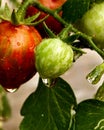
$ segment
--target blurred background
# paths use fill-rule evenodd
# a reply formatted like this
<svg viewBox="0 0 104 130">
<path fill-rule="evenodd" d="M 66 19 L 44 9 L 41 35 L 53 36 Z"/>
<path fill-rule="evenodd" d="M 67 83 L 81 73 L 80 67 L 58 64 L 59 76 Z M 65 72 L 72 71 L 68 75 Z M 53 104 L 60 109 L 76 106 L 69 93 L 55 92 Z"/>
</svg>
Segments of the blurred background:
<svg viewBox="0 0 104 130">
<path fill-rule="evenodd" d="M 80 57 L 73 65 L 70 71 L 68 71 L 63 75 L 62 76 L 72 87 L 73 90 L 77 98 L 77 101 L 78 103 L 82 101 L 83 100 L 88 99 L 93 97 L 96 92 L 97 88 L 98 90 L 99 85 L 101 85 L 104 80 L 104 75 L 101 80 L 97 85 L 93 85 L 89 83 L 86 79 L 86 75 L 96 66 L 102 62 L 102 60 L 100 56 L 94 51 L 92 51 L 88 49 L 84 49 L 87 53 Z M 37 85 L 39 77 L 37 73 L 33 78 L 26 83 L 22 85 L 21 86 L 16 92 L 12 93 L 7 93 L 7 97 L 10 104 L 11 110 L 12 110 L 11 117 L 7 121 L 0 125 L 3 125 L 3 129 L 6 130 L 19 130 L 19 124 L 20 124 L 23 117 L 21 117 L 20 112 L 22 106 L 24 102 L 29 95 L 36 90 Z M 8 0 L 3 0 L 2 6 L 6 2 L 8 2 Z"/>
</svg>

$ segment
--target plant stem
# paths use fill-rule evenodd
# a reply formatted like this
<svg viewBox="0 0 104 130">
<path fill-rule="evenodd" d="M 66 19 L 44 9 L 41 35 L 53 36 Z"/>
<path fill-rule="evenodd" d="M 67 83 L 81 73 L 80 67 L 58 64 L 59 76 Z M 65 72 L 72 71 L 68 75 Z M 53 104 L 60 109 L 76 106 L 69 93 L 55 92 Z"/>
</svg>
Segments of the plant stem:
<svg viewBox="0 0 104 130">
<path fill-rule="evenodd" d="M 50 14 L 51 15 L 61 23 L 66 26 L 67 25 L 69 24 L 61 18 L 57 12 L 57 10 L 52 10 L 46 7 L 38 2 L 34 2 L 34 6 L 35 6 L 44 12 Z M 58 10 L 58 12 L 59 12 L 59 11 Z"/>
<path fill-rule="evenodd" d="M 17 11 L 17 14 L 16 14 L 20 22 L 23 18 L 24 18 L 26 10 L 30 3 L 31 4 L 35 1 L 33 0 L 24 0 L 22 4 Z"/>
<path fill-rule="evenodd" d="M 104 51 L 97 47 L 94 42 L 93 43 L 92 37 L 89 36 L 85 34 L 80 32 L 80 36 L 81 36 L 88 41 L 88 42 L 92 49 L 94 49 L 104 60 Z"/>
<path fill-rule="evenodd" d="M 73 25 L 69 24 L 57 35 L 62 39 L 65 39 L 69 34 L 70 30 L 71 31 L 72 26 Z"/>
</svg>

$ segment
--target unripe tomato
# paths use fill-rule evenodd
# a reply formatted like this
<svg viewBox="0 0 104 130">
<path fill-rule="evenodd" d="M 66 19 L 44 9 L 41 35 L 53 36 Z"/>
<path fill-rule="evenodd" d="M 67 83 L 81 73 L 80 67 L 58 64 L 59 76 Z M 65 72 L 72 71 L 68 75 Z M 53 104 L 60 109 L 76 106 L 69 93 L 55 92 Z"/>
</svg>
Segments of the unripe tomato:
<svg viewBox="0 0 104 130">
<path fill-rule="evenodd" d="M 37 30 L 33 27 L 23 25 L 19 25 L 17 26 L 12 24 L 12 23 L 5 21 L 0 23 L 0 84 L 6 89 L 15 89 L 28 80 L 36 73 L 36 69 L 34 65 L 35 60 L 34 57 L 34 50 L 36 46 L 40 43 L 41 39 L 41 37 Z"/>
<path fill-rule="evenodd" d="M 84 15 L 81 20 L 78 21 L 77 25 L 78 29 L 79 29 L 85 33 L 91 36 L 92 36 L 93 39 L 96 45 L 101 48 L 104 48 L 104 2 L 98 4 L 94 4 L 92 8 L 84 14 Z"/>
<path fill-rule="evenodd" d="M 55 78 L 61 75 L 67 71 L 72 65 L 73 61 L 73 51 L 70 45 L 69 45 L 65 43 L 61 40 L 57 38 L 51 38 L 47 39 L 43 39 L 41 43 L 37 46 L 36 51 L 36 63 L 35 61 L 36 68 L 42 78 Z"/>
</svg>

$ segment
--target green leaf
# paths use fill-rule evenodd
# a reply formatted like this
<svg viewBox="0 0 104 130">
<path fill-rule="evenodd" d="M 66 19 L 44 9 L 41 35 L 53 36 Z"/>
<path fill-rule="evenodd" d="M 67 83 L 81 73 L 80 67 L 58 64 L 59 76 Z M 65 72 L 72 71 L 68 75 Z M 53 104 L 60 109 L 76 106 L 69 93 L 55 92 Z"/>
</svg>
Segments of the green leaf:
<svg viewBox="0 0 104 130">
<path fill-rule="evenodd" d="M 5 90 L 0 86 L 0 120 L 3 120 L 4 121 L 8 119 L 11 115 L 11 108 L 9 103 L 8 100 Z"/>
<path fill-rule="evenodd" d="M 53 87 L 46 87 L 43 83 L 41 79 L 39 80 L 39 84 L 37 89 L 36 92 L 32 93 L 25 102 L 22 108 L 21 113 L 24 117 L 24 118 L 20 126 L 20 130 L 68 130 L 69 124 L 72 118 L 71 111 L 76 105 L 76 100 L 73 92 L 69 85 L 63 79 L 59 78 L 58 78 L 55 83 Z"/>
<path fill-rule="evenodd" d="M 75 130 L 104 130 L 104 102 L 92 99 L 91 99 L 84 101 L 79 104 L 77 110 L 76 109 L 75 124 Z"/>
<path fill-rule="evenodd" d="M 0 12 L 0 19 L 6 20 L 10 21 L 11 17 L 11 11 L 7 3 L 6 3 L 4 7 Z"/>
<path fill-rule="evenodd" d="M 65 21 L 73 23 L 74 22 L 78 19 L 82 17 L 85 12 L 89 9 L 90 1 L 91 0 L 67 0 L 67 2 L 63 5 L 62 10 L 63 10 L 63 14 L 62 17 L 63 17 Z"/>
<path fill-rule="evenodd" d="M 104 73 L 104 62 L 102 63 L 94 68 L 95 69 L 91 71 L 87 76 L 88 77 L 86 77 L 89 82 L 93 84 L 97 84 L 100 80 L 102 76 Z"/>
<path fill-rule="evenodd" d="M 21 5 L 20 7 L 19 5 L 19 9 L 18 7 L 16 14 L 19 20 L 19 21 L 23 21 L 25 17 L 26 13 L 26 8 L 27 10 L 28 6 L 34 2 L 34 0 L 24 0 Z"/>
<path fill-rule="evenodd" d="M 32 16 L 25 19 L 24 18 L 25 23 L 30 23 L 37 19 L 39 17 L 40 13 L 39 11 L 38 13 Z"/>
<path fill-rule="evenodd" d="M 95 94 L 95 99 L 102 101 L 104 101 L 104 82 L 99 88 L 97 91 L 96 96 Z"/>
</svg>

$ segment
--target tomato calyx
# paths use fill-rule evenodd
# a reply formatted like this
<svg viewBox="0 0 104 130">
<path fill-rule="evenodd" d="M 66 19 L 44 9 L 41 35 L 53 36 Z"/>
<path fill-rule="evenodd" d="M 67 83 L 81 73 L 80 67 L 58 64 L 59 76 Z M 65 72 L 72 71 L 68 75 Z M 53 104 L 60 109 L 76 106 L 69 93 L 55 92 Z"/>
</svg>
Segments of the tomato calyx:
<svg viewBox="0 0 104 130">
<path fill-rule="evenodd" d="M 23 25 L 21 24 L 26 25 L 32 25 L 32 26 L 36 25 L 45 20 L 48 16 L 48 15 L 41 19 L 42 20 L 37 21 L 35 20 L 39 17 L 40 13 L 41 12 L 39 12 L 32 16 L 27 18 L 26 18 L 25 14 L 26 16 L 26 11 L 29 5 L 33 4 L 35 2 L 32 0 L 24 0 L 21 4 L 21 6 L 19 6 L 11 11 L 10 7 L 6 4 L 8 3 L 6 3 L 2 11 L 0 11 L 0 19 L 6 21 L 8 21 L 15 25 Z"/>
</svg>

